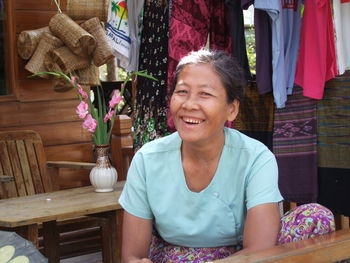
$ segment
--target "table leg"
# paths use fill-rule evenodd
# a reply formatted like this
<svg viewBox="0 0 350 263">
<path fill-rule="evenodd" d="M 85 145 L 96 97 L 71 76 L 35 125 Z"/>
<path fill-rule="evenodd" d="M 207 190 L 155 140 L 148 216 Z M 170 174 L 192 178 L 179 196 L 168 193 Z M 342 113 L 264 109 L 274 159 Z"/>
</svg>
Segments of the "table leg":
<svg viewBox="0 0 350 263">
<path fill-rule="evenodd" d="M 60 259 L 59 246 L 59 234 L 57 226 L 56 221 L 49 221 L 43 223 L 43 233 L 44 249 L 44 253 L 47 258 L 49 263 L 59 263 Z"/>
<path fill-rule="evenodd" d="M 121 230 L 122 222 L 123 210 L 119 210 L 115 211 L 111 211 L 94 215 L 106 219 L 102 224 L 101 228 L 102 230 L 102 249 L 103 263 L 121 263 L 121 257 L 122 235 Z"/>
<path fill-rule="evenodd" d="M 30 225 L 18 227 L 15 228 L 15 232 L 16 232 L 24 238 L 31 242 L 38 248 L 38 225 L 36 224 L 32 224 Z"/>
</svg>

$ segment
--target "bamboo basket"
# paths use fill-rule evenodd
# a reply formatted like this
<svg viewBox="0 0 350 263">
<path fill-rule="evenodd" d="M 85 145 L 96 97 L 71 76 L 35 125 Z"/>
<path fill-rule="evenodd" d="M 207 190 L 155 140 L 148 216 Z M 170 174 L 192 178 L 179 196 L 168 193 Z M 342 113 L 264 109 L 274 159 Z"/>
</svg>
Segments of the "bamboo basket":
<svg viewBox="0 0 350 263">
<path fill-rule="evenodd" d="M 50 32 L 50 31 L 48 27 L 45 27 L 34 30 L 31 30 L 23 31 L 18 35 L 17 44 L 18 53 L 21 58 L 26 60 L 30 58 L 33 54 L 36 49 L 41 37 L 44 32 Z"/>
<path fill-rule="evenodd" d="M 73 85 L 67 81 L 67 80 L 62 77 L 56 77 L 52 79 L 53 87 L 54 91 L 62 93 L 62 92 L 66 92 L 72 89 L 73 89 Z"/>
<path fill-rule="evenodd" d="M 86 68 L 78 70 L 77 69 L 77 73 L 79 80 L 79 84 L 83 85 L 92 86 L 96 86 L 101 85 L 99 77 L 99 68 L 92 64 Z"/>
<path fill-rule="evenodd" d="M 94 37 L 75 22 L 71 18 L 66 15 L 62 13 L 58 13 L 51 18 L 49 23 L 49 27 L 53 34 L 63 41 L 70 49 L 73 53 L 79 56 L 84 57 L 91 55 L 95 48 L 96 42 Z"/>
<path fill-rule="evenodd" d="M 53 50 L 49 53 L 50 57 L 50 58 L 46 57 L 45 65 L 49 71 L 53 71 L 58 68 L 59 70 L 60 68 L 62 73 L 67 74 L 72 72 L 76 70 L 85 68 L 89 66 L 91 62 L 90 58 L 86 57 L 82 57 L 75 55 L 67 46 L 63 46 L 59 48 L 54 50 Z M 50 60 L 51 57 L 51 62 Z"/>
<path fill-rule="evenodd" d="M 101 66 L 105 64 L 114 57 L 112 49 L 108 42 L 105 32 L 98 18 L 94 17 L 84 22 L 80 25 L 83 28 L 93 36 L 96 40 L 96 47 L 93 53 L 93 62 L 95 66 Z"/>
<path fill-rule="evenodd" d="M 44 71 L 47 71 L 44 62 L 46 56 L 50 51 L 59 47 L 63 46 L 63 42 L 62 41 L 51 34 L 47 32 L 44 32 L 41 37 L 38 45 L 33 55 L 29 61 L 25 66 L 25 69 L 32 73 L 36 73 Z M 47 74 L 39 76 L 43 78 L 48 78 Z"/>
<path fill-rule="evenodd" d="M 108 12 L 109 0 L 68 0 L 67 3 L 66 13 L 73 19 L 76 20 L 86 20 L 94 17 L 98 17 L 100 21 L 107 22 Z"/>
</svg>

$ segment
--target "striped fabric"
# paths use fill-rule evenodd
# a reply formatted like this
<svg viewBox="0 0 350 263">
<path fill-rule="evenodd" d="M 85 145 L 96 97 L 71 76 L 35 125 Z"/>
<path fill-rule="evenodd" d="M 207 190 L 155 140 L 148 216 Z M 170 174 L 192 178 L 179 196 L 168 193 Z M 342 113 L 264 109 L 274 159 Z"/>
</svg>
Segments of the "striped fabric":
<svg viewBox="0 0 350 263">
<path fill-rule="evenodd" d="M 328 82 L 325 91 L 324 99 L 317 103 L 317 112 L 318 146 L 319 167 L 350 169 L 350 76 L 338 78 L 336 80 Z"/>
<path fill-rule="evenodd" d="M 318 201 L 328 207 L 335 213 L 350 216 L 350 207 L 348 202 L 349 198 L 350 178 L 350 70 L 344 75 L 328 82 L 325 89 L 325 95 L 323 100 L 317 103 L 318 153 L 318 161 L 319 167 L 318 171 L 319 179 L 319 192 Z"/>
<path fill-rule="evenodd" d="M 272 151 L 272 141 L 274 109 L 274 105 L 272 93 L 261 95 L 258 93 L 258 89 L 255 82 L 251 82 L 245 89 L 245 96 L 243 101 L 241 102 L 239 114 L 234 122 L 234 128 L 253 138 L 258 140 L 263 143 Z"/>
<path fill-rule="evenodd" d="M 303 97 L 301 87 L 295 87 L 293 94 L 289 96 L 285 108 L 275 110 L 274 119 L 273 146 L 273 151 L 276 156 L 279 168 L 279 186 L 282 194 L 286 201 L 303 203 L 310 202 L 315 202 L 317 198 L 317 150 L 316 145 L 317 141 L 316 128 L 316 101 L 312 99 Z"/>
</svg>

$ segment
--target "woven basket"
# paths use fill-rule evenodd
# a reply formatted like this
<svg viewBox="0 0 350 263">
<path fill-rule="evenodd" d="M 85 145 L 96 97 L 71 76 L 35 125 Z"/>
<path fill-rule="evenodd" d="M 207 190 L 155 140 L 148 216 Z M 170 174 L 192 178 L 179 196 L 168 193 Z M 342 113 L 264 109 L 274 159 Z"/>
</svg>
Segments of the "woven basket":
<svg viewBox="0 0 350 263">
<path fill-rule="evenodd" d="M 50 51 L 59 47 L 63 46 L 63 42 L 62 41 L 51 34 L 47 32 L 44 32 L 41 37 L 38 45 L 33 55 L 27 64 L 26 63 L 25 69 L 32 73 L 36 73 L 44 71 L 47 71 L 46 66 L 45 68 L 44 61 L 46 56 Z M 48 76 L 46 75 L 42 75 L 39 77 L 48 78 Z"/>
<path fill-rule="evenodd" d="M 56 77 L 52 79 L 53 85 L 53 87 L 54 91 L 62 93 L 62 92 L 70 91 L 73 87 L 74 86 L 65 79 L 61 77 Z"/>
<path fill-rule="evenodd" d="M 58 13 L 51 18 L 49 23 L 49 27 L 53 34 L 63 41 L 65 45 L 69 47 L 73 53 L 79 56 L 86 57 L 92 54 L 95 48 L 96 44 L 94 37 L 82 28 L 68 16 L 62 13 Z"/>
<path fill-rule="evenodd" d="M 97 17 L 102 21 L 106 22 L 107 21 L 109 0 L 68 0 L 67 3 L 66 13 L 73 19 L 78 20 L 80 19 L 85 20 L 89 19 L 93 17 Z"/>
<path fill-rule="evenodd" d="M 50 32 L 49 28 L 48 27 L 44 27 L 35 30 L 31 30 L 23 31 L 19 34 L 17 41 L 17 45 L 18 53 L 21 58 L 26 60 L 30 58 L 33 54 L 39 42 L 40 38 L 44 32 Z"/>
<path fill-rule="evenodd" d="M 62 73 L 67 74 L 79 69 L 85 68 L 89 66 L 91 62 L 90 58 L 86 57 L 82 57 L 75 55 L 67 46 L 63 46 L 59 48 L 51 51 L 50 53 L 51 61 L 52 64 L 47 63 L 47 59 L 45 62 L 46 67 L 48 67 L 48 70 L 55 70 L 55 68 L 60 68 Z"/>
<path fill-rule="evenodd" d="M 92 86 L 96 86 L 101 85 L 99 77 L 99 68 L 92 64 L 88 67 L 83 69 L 77 70 L 77 72 L 79 79 L 79 84 L 84 85 Z"/>
<path fill-rule="evenodd" d="M 96 47 L 93 53 L 93 63 L 97 66 L 101 66 L 105 64 L 114 57 L 112 49 L 108 42 L 105 32 L 98 18 L 94 17 L 84 22 L 80 25 L 83 28 L 92 35 L 93 35 L 96 40 Z"/>
</svg>

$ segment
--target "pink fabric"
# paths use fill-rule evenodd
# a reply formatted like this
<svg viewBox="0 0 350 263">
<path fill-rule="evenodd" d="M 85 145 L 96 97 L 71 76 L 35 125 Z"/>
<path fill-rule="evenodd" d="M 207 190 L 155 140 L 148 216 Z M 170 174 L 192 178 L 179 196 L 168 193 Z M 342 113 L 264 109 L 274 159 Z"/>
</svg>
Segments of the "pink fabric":
<svg viewBox="0 0 350 263">
<path fill-rule="evenodd" d="M 305 8 L 303 17 L 301 37 L 299 53 L 296 70 L 295 83 L 303 88 L 303 94 L 304 96 L 316 99 L 322 99 L 324 91 L 325 82 L 330 79 L 336 76 L 338 72 L 336 61 L 335 44 L 333 24 L 331 9 L 331 0 L 305 0 L 304 4 Z"/>
<path fill-rule="evenodd" d="M 225 7 L 224 1 L 220 0 L 174 0 L 172 3 L 171 18 L 170 22 L 168 66 L 168 94 L 170 98 L 170 88 L 172 84 L 173 76 L 177 65 L 181 58 L 188 54 L 189 52 L 198 50 L 206 45 L 208 34 L 210 39 L 210 49 L 217 50 L 224 50 L 230 53 L 232 49 L 231 47 L 232 43 L 230 37 L 228 19 L 228 13 Z M 174 124 L 169 109 L 168 110 L 168 126 L 171 131 L 175 131 Z"/>
</svg>

